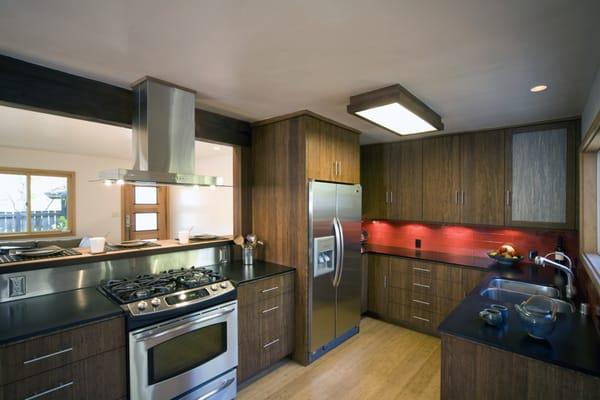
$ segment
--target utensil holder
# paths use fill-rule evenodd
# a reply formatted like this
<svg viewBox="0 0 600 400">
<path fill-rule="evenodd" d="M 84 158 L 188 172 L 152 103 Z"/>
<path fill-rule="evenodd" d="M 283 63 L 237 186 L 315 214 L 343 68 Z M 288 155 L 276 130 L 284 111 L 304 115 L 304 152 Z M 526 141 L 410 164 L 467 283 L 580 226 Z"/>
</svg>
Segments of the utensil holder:
<svg viewBox="0 0 600 400">
<path fill-rule="evenodd" d="M 244 247 L 243 250 L 243 264 L 246 265 L 252 265 L 253 263 L 253 248 L 251 247 Z"/>
</svg>

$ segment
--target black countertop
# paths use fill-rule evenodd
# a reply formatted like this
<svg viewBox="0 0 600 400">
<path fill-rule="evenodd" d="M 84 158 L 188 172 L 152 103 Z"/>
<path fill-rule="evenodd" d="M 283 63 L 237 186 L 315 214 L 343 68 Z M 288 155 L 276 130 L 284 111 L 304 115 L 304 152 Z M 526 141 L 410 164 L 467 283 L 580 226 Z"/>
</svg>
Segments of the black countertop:
<svg viewBox="0 0 600 400">
<path fill-rule="evenodd" d="M 237 285 L 239 285 L 253 281 L 288 272 L 296 270 L 291 267 L 281 265 L 258 260 L 254 260 L 253 265 L 248 266 L 244 266 L 241 260 L 237 260 L 227 264 L 210 267 L 229 279 Z"/>
<path fill-rule="evenodd" d="M 448 315 L 438 328 L 439 332 L 455 336 L 535 359 L 600 377 L 600 336 L 591 316 L 582 316 L 577 312 L 570 314 L 559 314 L 555 329 L 547 340 L 540 341 L 529 337 L 522 327 L 513 305 L 505 303 L 509 308 L 508 322 L 499 328 L 488 326 L 478 316 L 480 310 L 500 302 L 483 297 L 479 293 L 494 276 L 553 286 L 560 286 L 561 277 L 557 278 L 556 270 L 550 267 L 543 268 L 524 262 L 512 267 L 502 266 L 489 259 L 478 257 L 456 255 L 387 246 L 366 245 L 366 252 L 413 258 L 484 269 L 489 272 L 479 285 Z"/>
<path fill-rule="evenodd" d="M 121 308 L 103 295 L 94 288 L 85 288 L 70 291 L 29 298 L 0 304 L 0 345 L 43 334 L 122 314 Z"/>
<path fill-rule="evenodd" d="M 430 251 L 424 251 L 417 249 L 413 249 L 373 244 L 366 244 L 364 247 L 365 252 L 369 253 L 373 253 L 418 259 L 470 267 L 483 269 L 487 269 L 494 262 L 489 258 L 479 257 Z"/>
</svg>

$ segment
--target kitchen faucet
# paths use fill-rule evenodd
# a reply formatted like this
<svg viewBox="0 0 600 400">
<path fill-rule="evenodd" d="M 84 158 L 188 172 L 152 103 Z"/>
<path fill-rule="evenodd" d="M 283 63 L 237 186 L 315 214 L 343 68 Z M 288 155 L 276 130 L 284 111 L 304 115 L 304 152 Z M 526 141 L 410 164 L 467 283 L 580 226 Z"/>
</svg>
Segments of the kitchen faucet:
<svg viewBox="0 0 600 400">
<path fill-rule="evenodd" d="M 573 264 L 570 258 L 565 254 L 561 252 L 552 252 L 547 254 L 543 257 L 537 255 L 534 260 L 535 264 L 544 267 L 545 265 L 549 265 L 566 273 L 567 277 L 567 284 L 565 290 L 565 294 L 568 299 L 572 299 L 575 294 L 575 288 L 573 284 L 575 278 L 572 269 Z M 557 254 L 561 254 L 568 262 L 568 266 L 563 265 L 555 261 L 546 258 L 552 255 L 556 255 Z"/>
</svg>

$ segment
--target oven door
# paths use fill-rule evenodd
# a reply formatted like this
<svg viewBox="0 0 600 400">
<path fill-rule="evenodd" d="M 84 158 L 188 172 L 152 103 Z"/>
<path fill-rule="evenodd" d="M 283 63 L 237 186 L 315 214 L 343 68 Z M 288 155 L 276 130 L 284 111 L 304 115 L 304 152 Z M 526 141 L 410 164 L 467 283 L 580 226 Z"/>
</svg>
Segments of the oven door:
<svg viewBox="0 0 600 400">
<path fill-rule="evenodd" d="M 191 392 L 196 392 L 200 387 L 217 377 L 237 367 L 237 302 L 233 301 L 192 314 L 131 332 L 129 336 L 130 368 L 130 385 L 131 399 L 149 400 L 170 399 Z"/>
</svg>

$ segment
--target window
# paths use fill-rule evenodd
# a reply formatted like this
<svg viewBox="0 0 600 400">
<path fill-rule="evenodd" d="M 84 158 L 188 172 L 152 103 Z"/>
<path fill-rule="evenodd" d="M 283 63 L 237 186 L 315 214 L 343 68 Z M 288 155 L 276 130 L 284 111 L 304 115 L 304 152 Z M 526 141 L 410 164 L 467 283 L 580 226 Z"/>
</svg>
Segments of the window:
<svg viewBox="0 0 600 400">
<path fill-rule="evenodd" d="M 74 208 L 74 172 L 9 168 L 0 167 L 0 238 L 9 238 L 62 235 L 75 233 Z"/>
</svg>

